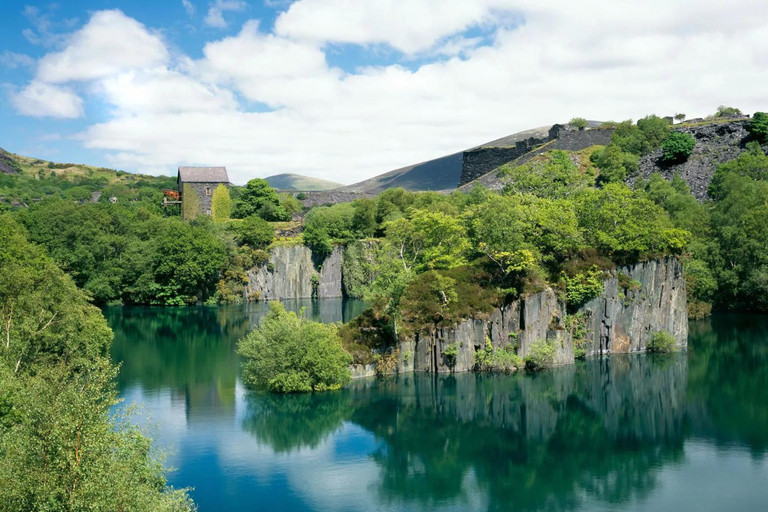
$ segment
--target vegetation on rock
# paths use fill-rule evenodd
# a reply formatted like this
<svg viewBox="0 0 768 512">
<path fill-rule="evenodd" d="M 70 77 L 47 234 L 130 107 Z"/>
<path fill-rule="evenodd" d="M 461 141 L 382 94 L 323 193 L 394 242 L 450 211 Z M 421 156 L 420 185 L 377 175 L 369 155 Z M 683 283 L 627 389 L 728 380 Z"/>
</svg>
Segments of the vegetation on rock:
<svg viewBox="0 0 768 512">
<path fill-rule="evenodd" d="M 668 353 L 676 350 L 676 340 L 671 334 L 665 331 L 660 331 L 653 334 L 652 337 L 647 346 L 647 351 L 654 353 Z"/>
<path fill-rule="evenodd" d="M 667 163 L 672 164 L 684 162 L 692 153 L 695 144 L 695 140 L 689 133 L 671 132 L 662 144 L 662 160 Z"/>
</svg>

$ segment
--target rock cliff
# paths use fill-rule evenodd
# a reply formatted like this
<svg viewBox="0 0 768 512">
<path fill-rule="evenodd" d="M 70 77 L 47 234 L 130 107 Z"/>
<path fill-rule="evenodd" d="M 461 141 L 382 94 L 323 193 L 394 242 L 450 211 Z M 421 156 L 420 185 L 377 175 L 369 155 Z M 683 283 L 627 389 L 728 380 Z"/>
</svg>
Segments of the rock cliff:
<svg viewBox="0 0 768 512">
<path fill-rule="evenodd" d="M 573 364 L 577 347 L 588 355 L 643 352 L 654 332 L 667 331 L 675 337 L 679 348 L 687 345 L 687 312 L 686 293 L 681 264 L 676 258 L 665 258 L 618 269 L 605 281 L 603 294 L 582 306 L 568 323 L 565 305 L 550 288 L 521 298 L 483 318 L 469 318 L 452 327 L 419 333 L 412 339 L 400 340 L 397 373 L 416 371 L 445 373 L 471 371 L 475 365 L 475 353 L 489 342 L 498 350 L 515 350 L 519 357 L 527 357 L 535 343 L 543 341 L 554 347 L 554 366 Z M 445 354 L 449 346 L 457 348 L 457 354 L 450 358 Z"/>
<path fill-rule="evenodd" d="M 245 292 L 247 299 L 256 297 L 260 300 L 274 300 L 312 298 L 331 298 L 342 297 L 342 257 L 343 249 L 339 246 L 335 247 L 332 253 L 317 267 L 313 261 L 311 250 L 303 245 L 279 246 L 273 249 L 267 264 L 251 269 L 248 273 L 248 281 Z"/>
</svg>

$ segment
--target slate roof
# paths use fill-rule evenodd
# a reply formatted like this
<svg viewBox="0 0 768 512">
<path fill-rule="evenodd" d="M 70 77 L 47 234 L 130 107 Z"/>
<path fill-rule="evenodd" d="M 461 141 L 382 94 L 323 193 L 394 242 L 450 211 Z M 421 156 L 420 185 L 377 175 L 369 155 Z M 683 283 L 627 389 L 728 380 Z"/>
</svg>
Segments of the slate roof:
<svg viewBox="0 0 768 512">
<path fill-rule="evenodd" d="M 178 170 L 177 182 L 204 182 L 225 183 L 229 183 L 228 175 L 225 167 L 179 167 Z"/>
</svg>

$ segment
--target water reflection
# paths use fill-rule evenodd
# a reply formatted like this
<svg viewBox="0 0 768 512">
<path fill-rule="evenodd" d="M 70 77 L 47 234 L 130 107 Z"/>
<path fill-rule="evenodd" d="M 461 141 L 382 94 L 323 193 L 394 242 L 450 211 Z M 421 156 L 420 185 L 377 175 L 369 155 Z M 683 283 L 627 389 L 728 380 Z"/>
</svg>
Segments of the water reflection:
<svg viewBox="0 0 768 512">
<path fill-rule="evenodd" d="M 123 397 L 144 403 L 160 426 L 159 439 L 174 444 L 178 453 L 169 462 L 180 469 L 170 477 L 174 485 L 195 487 L 193 494 L 201 510 L 616 510 L 758 510 L 768 502 L 768 464 L 764 460 L 768 438 L 768 317 L 724 316 L 692 324 L 688 352 L 669 356 L 612 356 L 534 375 L 499 376 L 466 374 L 451 376 L 407 375 L 388 379 L 359 381 L 341 392 L 315 395 L 277 396 L 246 391 L 239 382 L 235 343 L 266 314 L 266 304 L 227 308 L 156 309 L 152 308 L 113 308 L 105 311 L 116 335 L 113 357 L 124 364 L 119 383 Z M 288 308 L 312 307 L 310 314 L 322 320 L 347 320 L 365 306 L 360 303 L 307 302 L 287 304 Z"/>
</svg>

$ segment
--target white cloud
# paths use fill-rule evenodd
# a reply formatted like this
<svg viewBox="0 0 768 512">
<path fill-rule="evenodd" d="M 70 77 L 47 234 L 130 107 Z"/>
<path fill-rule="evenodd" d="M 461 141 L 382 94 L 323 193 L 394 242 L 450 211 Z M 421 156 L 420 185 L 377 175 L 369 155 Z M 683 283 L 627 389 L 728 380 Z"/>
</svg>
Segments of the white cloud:
<svg viewBox="0 0 768 512">
<path fill-rule="evenodd" d="M 163 42 L 138 23 L 123 44 L 133 48 L 150 48 L 141 61 L 114 53 L 108 62 L 101 57 L 99 39 L 73 36 L 64 51 L 43 58 L 38 81 L 83 80 L 112 107 L 107 119 L 84 130 L 80 137 L 85 146 L 104 150 L 115 166 L 148 172 L 169 172 L 180 164 L 227 165 L 235 182 L 282 172 L 292 172 L 352 183 L 398 167 L 455 152 L 524 129 L 561 122 L 575 116 L 607 120 L 684 111 L 691 116 L 708 114 L 719 104 L 732 104 L 749 112 L 768 107 L 764 86 L 768 79 L 768 4 L 754 0 L 739 0 L 726 7 L 713 0 L 673 2 L 659 0 L 573 3 L 524 0 L 444 0 L 439 10 L 431 0 L 408 0 L 392 16 L 388 0 L 340 3 L 334 0 L 299 0 L 279 20 L 275 33 L 262 32 L 257 21 L 246 22 L 239 34 L 206 44 L 201 59 L 170 58 Z M 400 64 L 343 70 L 329 66 L 327 53 L 339 50 L 332 42 L 391 46 L 407 53 Z M 42 66 L 77 53 L 89 62 L 71 68 Z M 484 43 L 465 28 L 482 25 L 491 44 Z M 314 28 L 300 20 L 315 14 Z M 513 27 L 507 23 L 511 18 L 525 22 Z"/>
<path fill-rule="evenodd" d="M 223 16 L 224 11 L 241 11 L 245 9 L 247 5 L 244 1 L 238 0 L 216 0 L 215 3 L 211 4 L 207 15 L 204 21 L 206 25 L 217 28 L 227 28 L 227 23 Z"/>
<path fill-rule="evenodd" d="M 168 51 L 159 36 L 152 34 L 140 23 L 117 10 L 96 12 L 85 26 L 70 37 L 63 51 L 49 54 L 41 59 L 38 66 L 38 80 L 54 83 L 90 80 L 111 76 L 124 71 L 160 65 L 166 63 L 169 57 Z"/>
<path fill-rule="evenodd" d="M 182 0 L 182 4 L 187 13 L 187 14 L 191 16 L 195 14 L 196 10 L 195 6 L 194 5 L 190 0 Z"/>
<path fill-rule="evenodd" d="M 33 81 L 22 90 L 11 95 L 11 101 L 14 106 L 21 114 L 36 117 L 77 118 L 83 116 L 83 101 L 73 92 L 65 88 L 44 83 L 37 81 Z"/>
<path fill-rule="evenodd" d="M 34 66 L 35 62 L 36 61 L 27 55 L 6 51 L 4 51 L 0 56 L 0 65 L 4 66 L 11 69 L 15 69 L 23 67 L 30 68 Z"/>
</svg>

